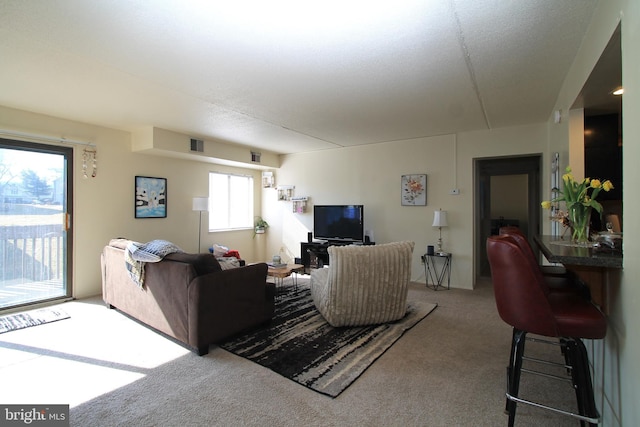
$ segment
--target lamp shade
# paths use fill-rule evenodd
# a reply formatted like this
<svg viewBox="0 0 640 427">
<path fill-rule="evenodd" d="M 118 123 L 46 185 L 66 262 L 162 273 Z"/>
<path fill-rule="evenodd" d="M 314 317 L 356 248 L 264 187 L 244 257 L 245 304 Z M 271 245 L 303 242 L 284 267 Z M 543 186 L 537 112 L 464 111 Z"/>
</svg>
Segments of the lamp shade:
<svg viewBox="0 0 640 427">
<path fill-rule="evenodd" d="M 193 200 L 193 211 L 208 211 L 208 198 L 204 197 L 194 197 Z"/>
<path fill-rule="evenodd" d="M 435 227 L 446 227 L 448 226 L 447 219 L 447 211 L 438 210 L 434 212 L 434 218 L 432 226 Z"/>
</svg>

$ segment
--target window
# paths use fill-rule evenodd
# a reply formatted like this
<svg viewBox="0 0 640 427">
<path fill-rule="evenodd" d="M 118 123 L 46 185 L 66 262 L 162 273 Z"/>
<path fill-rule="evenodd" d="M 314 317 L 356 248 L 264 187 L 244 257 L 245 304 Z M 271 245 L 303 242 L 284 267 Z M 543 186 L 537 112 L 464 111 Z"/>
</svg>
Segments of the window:
<svg viewBox="0 0 640 427">
<path fill-rule="evenodd" d="M 253 176 L 238 175 L 210 172 L 209 177 L 209 199 L 210 203 L 209 214 L 209 231 L 215 231 L 248 228 L 253 228 Z"/>
</svg>

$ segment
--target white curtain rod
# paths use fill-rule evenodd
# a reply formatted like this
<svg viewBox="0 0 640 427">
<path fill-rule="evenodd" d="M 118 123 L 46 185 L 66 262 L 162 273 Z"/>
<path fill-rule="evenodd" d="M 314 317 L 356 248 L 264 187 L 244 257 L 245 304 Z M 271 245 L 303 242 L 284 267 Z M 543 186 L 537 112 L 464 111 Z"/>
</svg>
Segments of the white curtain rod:
<svg viewBox="0 0 640 427">
<path fill-rule="evenodd" d="M 18 137 L 22 138 L 35 139 L 40 141 L 53 142 L 63 143 L 67 144 L 88 146 L 93 147 L 97 147 L 93 143 L 69 139 L 62 137 L 54 137 L 42 135 L 32 134 L 14 131 L 8 130 L 0 129 L 0 134 L 13 137 Z"/>
</svg>

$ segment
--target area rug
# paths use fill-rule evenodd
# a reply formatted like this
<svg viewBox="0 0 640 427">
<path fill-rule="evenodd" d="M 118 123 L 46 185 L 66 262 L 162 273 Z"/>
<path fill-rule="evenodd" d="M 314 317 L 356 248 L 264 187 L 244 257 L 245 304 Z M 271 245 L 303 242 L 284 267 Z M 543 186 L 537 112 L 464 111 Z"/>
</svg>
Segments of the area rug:
<svg viewBox="0 0 640 427">
<path fill-rule="evenodd" d="M 31 311 L 13 314 L 0 317 L 0 334 L 16 330 L 65 319 L 71 317 L 61 309 L 52 307 L 48 307 Z"/>
<path fill-rule="evenodd" d="M 276 302 L 275 316 L 270 324 L 252 332 L 220 344 L 221 348 L 259 364 L 281 375 L 313 390 L 335 398 L 350 385 L 408 330 L 417 324 L 436 308 L 437 304 L 433 304 L 414 301 L 410 303 L 405 317 L 395 322 L 380 325 L 359 327 L 331 327 L 314 306 L 308 286 L 299 286 L 297 292 L 292 291 L 280 296 Z"/>
</svg>

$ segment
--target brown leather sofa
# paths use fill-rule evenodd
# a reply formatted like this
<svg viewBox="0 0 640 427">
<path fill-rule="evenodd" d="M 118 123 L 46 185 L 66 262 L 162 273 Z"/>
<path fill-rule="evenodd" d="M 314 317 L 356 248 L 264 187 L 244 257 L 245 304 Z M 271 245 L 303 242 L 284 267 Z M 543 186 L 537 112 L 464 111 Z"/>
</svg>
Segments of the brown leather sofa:
<svg viewBox="0 0 640 427">
<path fill-rule="evenodd" d="M 123 239 L 114 239 L 103 250 L 101 257 L 103 299 L 109 308 L 115 308 L 159 332 L 178 341 L 199 355 L 207 354 L 211 345 L 268 321 L 274 316 L 274 285 L 266 282 L 267 265 L 263 263 L 226 270 L 222 270 L 216 259 L 210 254 L 197 254 L 175 253 L 167 255 L 159 263 L 145 263 L 145 275 L 143 288 L 138 287 L 131 278 L 126 268 L 124 252 L 127 242 Z"/>
</svg>

